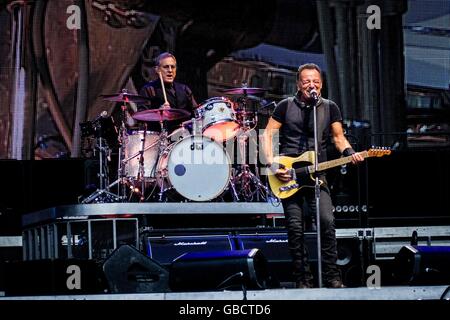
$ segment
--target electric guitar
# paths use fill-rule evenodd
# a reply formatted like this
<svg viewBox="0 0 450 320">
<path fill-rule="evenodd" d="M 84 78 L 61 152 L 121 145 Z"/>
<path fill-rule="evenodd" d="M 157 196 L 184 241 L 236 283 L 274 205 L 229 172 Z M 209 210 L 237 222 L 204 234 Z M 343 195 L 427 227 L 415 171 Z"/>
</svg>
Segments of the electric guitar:
<svg viewBox="0 0 450 320">
<path fill-rule="evenodd" d="M 282 166 L 287 169 L 292 178 L 289 182 L 284 182 L 278 179 L 274 173 L 270 171 L 268 178 L 270 187 L 274 195 L 280 199 L 284 199 L 290 197 L 303 187 L 309 187 L 314 186 L 315 179 L 312 174 L 315 172 L 314 160 L 315 161 L 315 151 L 307 151 L 297 157 L 279 156 L 274 158 L 274 162 L 278 163 Z M 348 156 L 324 162 L 318 164 L 318 171 L 323 171 L 331 168 L 349 163 L 352 161 L 352 156 Z M 380 157 L 391 154 L 391 150 L 384 148 L 372 148 L 368 150 L 359 153 L 365 158 L 372 157 Z M 321 185 L 323 181 L 319 180 Z"/>
</svg>

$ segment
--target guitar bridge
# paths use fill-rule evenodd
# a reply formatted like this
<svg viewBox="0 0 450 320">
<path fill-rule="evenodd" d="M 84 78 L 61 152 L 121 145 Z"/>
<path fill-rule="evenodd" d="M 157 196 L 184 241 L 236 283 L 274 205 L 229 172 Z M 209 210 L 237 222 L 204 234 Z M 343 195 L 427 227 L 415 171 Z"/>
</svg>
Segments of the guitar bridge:
<svg viewBox="0 0 450 320">
<path fill-rule="evenodd" d="M 280 187 L 279 190 L 282 191 L 290 191 L 290 190 L 299 188 L 299 184 L 296 183 L 288 186 Z"/>
</svg>

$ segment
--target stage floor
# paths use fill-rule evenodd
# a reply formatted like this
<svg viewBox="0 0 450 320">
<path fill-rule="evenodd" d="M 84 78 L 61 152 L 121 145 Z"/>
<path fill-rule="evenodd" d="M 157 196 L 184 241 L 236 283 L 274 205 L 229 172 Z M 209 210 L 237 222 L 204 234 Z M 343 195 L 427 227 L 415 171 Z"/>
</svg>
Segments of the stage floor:
<svg viewBox="0 0 450 320">
<path fill-rule="evenodd" d="M 394 287 L 368 288 L 367 287 L 335 289 L 322 288 L 306 289 L 293 289 L 289 288 L 281 289 L 251 290 L 246 292 L 246 300 L 344 300 L 348 301 L 365 300 L 388 300 L 392 301 L 409 300 L 450 300 L 450 292 L 445 292 L 449 286 L 396 286 Z M 231 300 L 235 301 L 240 300 L 244 300 L 244 291 L 212 291 L 210 292 L 180 292 L 158 293 L 126 294 L 79 295 L 61 295 L 39 296 L 0 297 L 0 301 L 3 300 L 197 300 L 212 301 Z"/>
</svg>

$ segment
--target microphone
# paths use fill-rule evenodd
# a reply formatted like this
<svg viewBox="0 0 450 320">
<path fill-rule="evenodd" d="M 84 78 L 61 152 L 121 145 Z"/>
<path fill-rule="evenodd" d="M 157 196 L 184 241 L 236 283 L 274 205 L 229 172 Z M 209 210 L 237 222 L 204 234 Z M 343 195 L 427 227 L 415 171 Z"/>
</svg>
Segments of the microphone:
<svg viewBox="0 0 450 320">
<path fill-rule="evenodd" d="M 316 101 L 318 100 L 318 93 L 316 89 L 312 89 L 310 92 L 310 95 L 313 100 Z"/>
</svg>

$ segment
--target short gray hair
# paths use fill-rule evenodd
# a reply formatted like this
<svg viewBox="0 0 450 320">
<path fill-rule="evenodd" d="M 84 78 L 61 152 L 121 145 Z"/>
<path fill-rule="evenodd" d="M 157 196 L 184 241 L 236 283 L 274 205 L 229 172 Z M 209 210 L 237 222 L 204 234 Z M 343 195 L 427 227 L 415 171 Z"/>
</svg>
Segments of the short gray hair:
<svg viewBox="0 0 450 320">
<path fill-rule="evenodd" d="M 321 79 L 323 79 L 322 72 L 320 68 L 317 64 L 311 63 L 307 63 L 299 66 L 297 76 L 297 80 L 301 79 L 300 78 L 300 75 L 303 70 L 307 69 L 314 70 L 318 71 L 321 77 Z"/>
<path fill-rule="evenodd" d="M 176 63 L 176 59 L 174 55 L 168 52 L 164 52 L 160 54 L 155 58 L 155 66 L 160 66 L 160 62 L 164 59 L 169 58 L 173 58 L 175 61 Z"/>
</svg>

